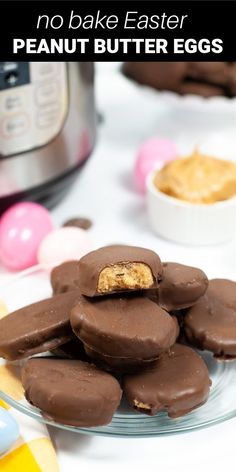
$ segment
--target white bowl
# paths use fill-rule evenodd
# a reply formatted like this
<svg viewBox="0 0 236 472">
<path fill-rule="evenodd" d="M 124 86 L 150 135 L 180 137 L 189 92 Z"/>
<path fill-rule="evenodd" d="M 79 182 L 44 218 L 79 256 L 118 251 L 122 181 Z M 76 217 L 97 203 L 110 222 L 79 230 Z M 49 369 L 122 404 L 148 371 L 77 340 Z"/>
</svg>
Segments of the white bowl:
<svg viewBox="0 0 236 472">
<path fill-rule="evenodd" d="M 221 243 L 233 239 L 236 235 L 236 197 L 220 202 L 212 204 L 192 204 L 169 196 L 159 191 L 154 184 L 155 171 L 149 174 L 147 178 L 147 207 L 150 224 L 153 230 L 159 235 L 166 239 L 183 244 L 194 245 L 209 245 Z"/>
</svg>

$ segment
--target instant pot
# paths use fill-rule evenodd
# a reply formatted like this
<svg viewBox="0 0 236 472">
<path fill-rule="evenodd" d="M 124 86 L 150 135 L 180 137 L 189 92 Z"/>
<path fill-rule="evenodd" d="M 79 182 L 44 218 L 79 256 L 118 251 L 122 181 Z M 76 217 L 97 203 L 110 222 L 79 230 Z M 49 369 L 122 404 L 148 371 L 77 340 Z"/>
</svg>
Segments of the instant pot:
<svg viewBox="0 0 236 472">
<path fill-rule="evenodd" d="M 20 200 L 36 200 L 50 207 L 58 201 L 69 187 L 78 170 L 88 157 L 93 149 L 95 137 L 94 75 L 93 64 L 88 62 L 84 63 L 46 62 L 0 62 L 0 212 L 4 211 L 11 204 Z"/>
</svg>

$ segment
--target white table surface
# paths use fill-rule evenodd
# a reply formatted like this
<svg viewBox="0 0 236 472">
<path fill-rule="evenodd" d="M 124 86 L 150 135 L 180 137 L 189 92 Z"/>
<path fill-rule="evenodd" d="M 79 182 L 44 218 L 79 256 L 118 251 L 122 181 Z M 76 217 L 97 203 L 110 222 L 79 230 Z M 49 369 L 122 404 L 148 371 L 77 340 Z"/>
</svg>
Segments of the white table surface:
<svg viewBox="0 0 236 472">
<path fill-rule="evenodd" d="M 93 226 L 90 232 L 95 247 L 111 243 L 127 243 L 141 245 L 157 250 L 163 260 L 173 260 L 199 266 L 206 271 L 209 277 L 221 277 L 236 278 L 236 242 L 231 242 L 220 246 L 208 247 L 192 247 L 180 246 L 160 239 L 150 231 L 146 216 L 144 199 L 135 192 L 132 181 L 132 169 L 136 151 L 140 143 L 153 135 L 173 137 L 183 152 L 190 150 L 195 145 L 201 145 L 211 151 L 233 153 L 236 148 L 234 138 L 236 123 L 231 117 L 214 114 L 210 116 L 205 112 L 201 114 L 172 107 L 161 102 L 121 76 L 118 71 L 118 66 L 111 63 L 103 63 L 98 66 L 96 88 L 98 109 L 105 121 L 100 125 L 96 149 L 78 177 L 77 181 L 61 204 L 53 212 L 54 221 L 59 225 L 71 216 L 87 216 L 93 220 Z M 89 471 L 114 471 L 123 467 L 137 469 L 147 466 L 150 471 L 178 472 L 188 470 L 201 472 L 210 471 L 235 470 L 236 462 L 235 446 L 236 430 L 236 418 L 216 426 L 195 432 L 172 436 L 143 439 L 120 439 L 74 434 L 51 428 L 50 432 L 57 450 L 61 472 L 82 470 Z M 1 281 L 10 275 L 0 266 L 0 277 Z"/>
</svg>

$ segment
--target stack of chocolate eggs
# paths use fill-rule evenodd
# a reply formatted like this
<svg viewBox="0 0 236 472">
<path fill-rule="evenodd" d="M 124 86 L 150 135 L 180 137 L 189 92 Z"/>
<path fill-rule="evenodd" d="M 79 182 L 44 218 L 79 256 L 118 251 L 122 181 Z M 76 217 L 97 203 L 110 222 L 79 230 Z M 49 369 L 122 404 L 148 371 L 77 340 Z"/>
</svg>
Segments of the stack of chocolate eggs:
<svg viewBox="0 0 236 472">
<path fill-rule="evenodd" d="M 211 383 L 206 365 L 200 356 L 188 344 L 205 349 L 210 349 L 218 357 L 236 356 L 236 309 L 235 282 L 218 279 L 209 283 L 205 274 L 199 269 L 175 263 L 162 263 L 158 255 L 149 249 L 120 245 L 114 245 L 101 248 L 88 254 L 77 261 L 68 261 L 55 268 L 50 275 L 54 293 L 52 297 L 20 309 L 0 320 L 0 355 L 9 360 L 25 359 L 22 370 L 22 379 L 26 397 L 32 404 L 41 409 L 45 416 L 61 423 L 79 426 L 97 426 L 109 423 L 120 403 L 123 391 L 131 406 L 137 410 L 150 415 L 166 410 L 170 417 L 180 417 L 204 403 L 207 399 Z M 30 357 L 48 351 L 52 353 L 46 357 Z M 230 307 L 226 302 L 230 298 Z"/>
</svg>

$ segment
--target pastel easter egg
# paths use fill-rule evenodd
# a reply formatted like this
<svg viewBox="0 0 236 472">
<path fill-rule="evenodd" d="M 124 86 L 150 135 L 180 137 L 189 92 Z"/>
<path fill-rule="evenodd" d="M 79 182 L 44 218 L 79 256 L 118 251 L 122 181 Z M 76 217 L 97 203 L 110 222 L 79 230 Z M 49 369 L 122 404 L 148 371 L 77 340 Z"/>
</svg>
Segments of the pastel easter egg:
<svg viewBox="0 0 236 472">
<path fill-rule="evenodd" d="M 39 245 L 42 240 L 53 228 L 53 224 L 51 216 L 48 210 L 41 205 L 31 202 L 23 202 L 15 205 L 10 208 L 5 212 L 0 220 L 0 260 L 7 268 L 15 270 L 21 270 L 34 265 L 37 261 L 37 252 Z"/>
<path fill-rule="evenodd" d="M 4 409 L 5 408 L 0 407 L 0 454 L 2 454 L 12 447 L 14 443 L 15 443 L 19 436 L 19 428 L 17 423 L 13 417 L 11 416 L 9 412 Z"/>
<path fill-rule="evenodd" d="M 67 260 L 79 259 L 86 254 L 92 250 L 92 244 L 89 236 L 87 231 L 80 228 L 72 227 L 67 226 L 57 229 L 47 235 L 41 243 L 38 250 L 38 262 L 44 266 L 53 266 L 61 263 Z"/>
<path fill-rule="evenodd" d="M 146 187 L 146 179 L 148 174 L 155 169 L 160 168 L 168 162 L 176 158 L 177 156 L 177 149 L 175 145 L 171 140 L 164 138 L 152 138 L 143 143 L 139 148 L 135 164 L 134 172 L 134 176 L 135 184 L 137 188 L 141 193 L 145 193 Z"/>
</svg>

